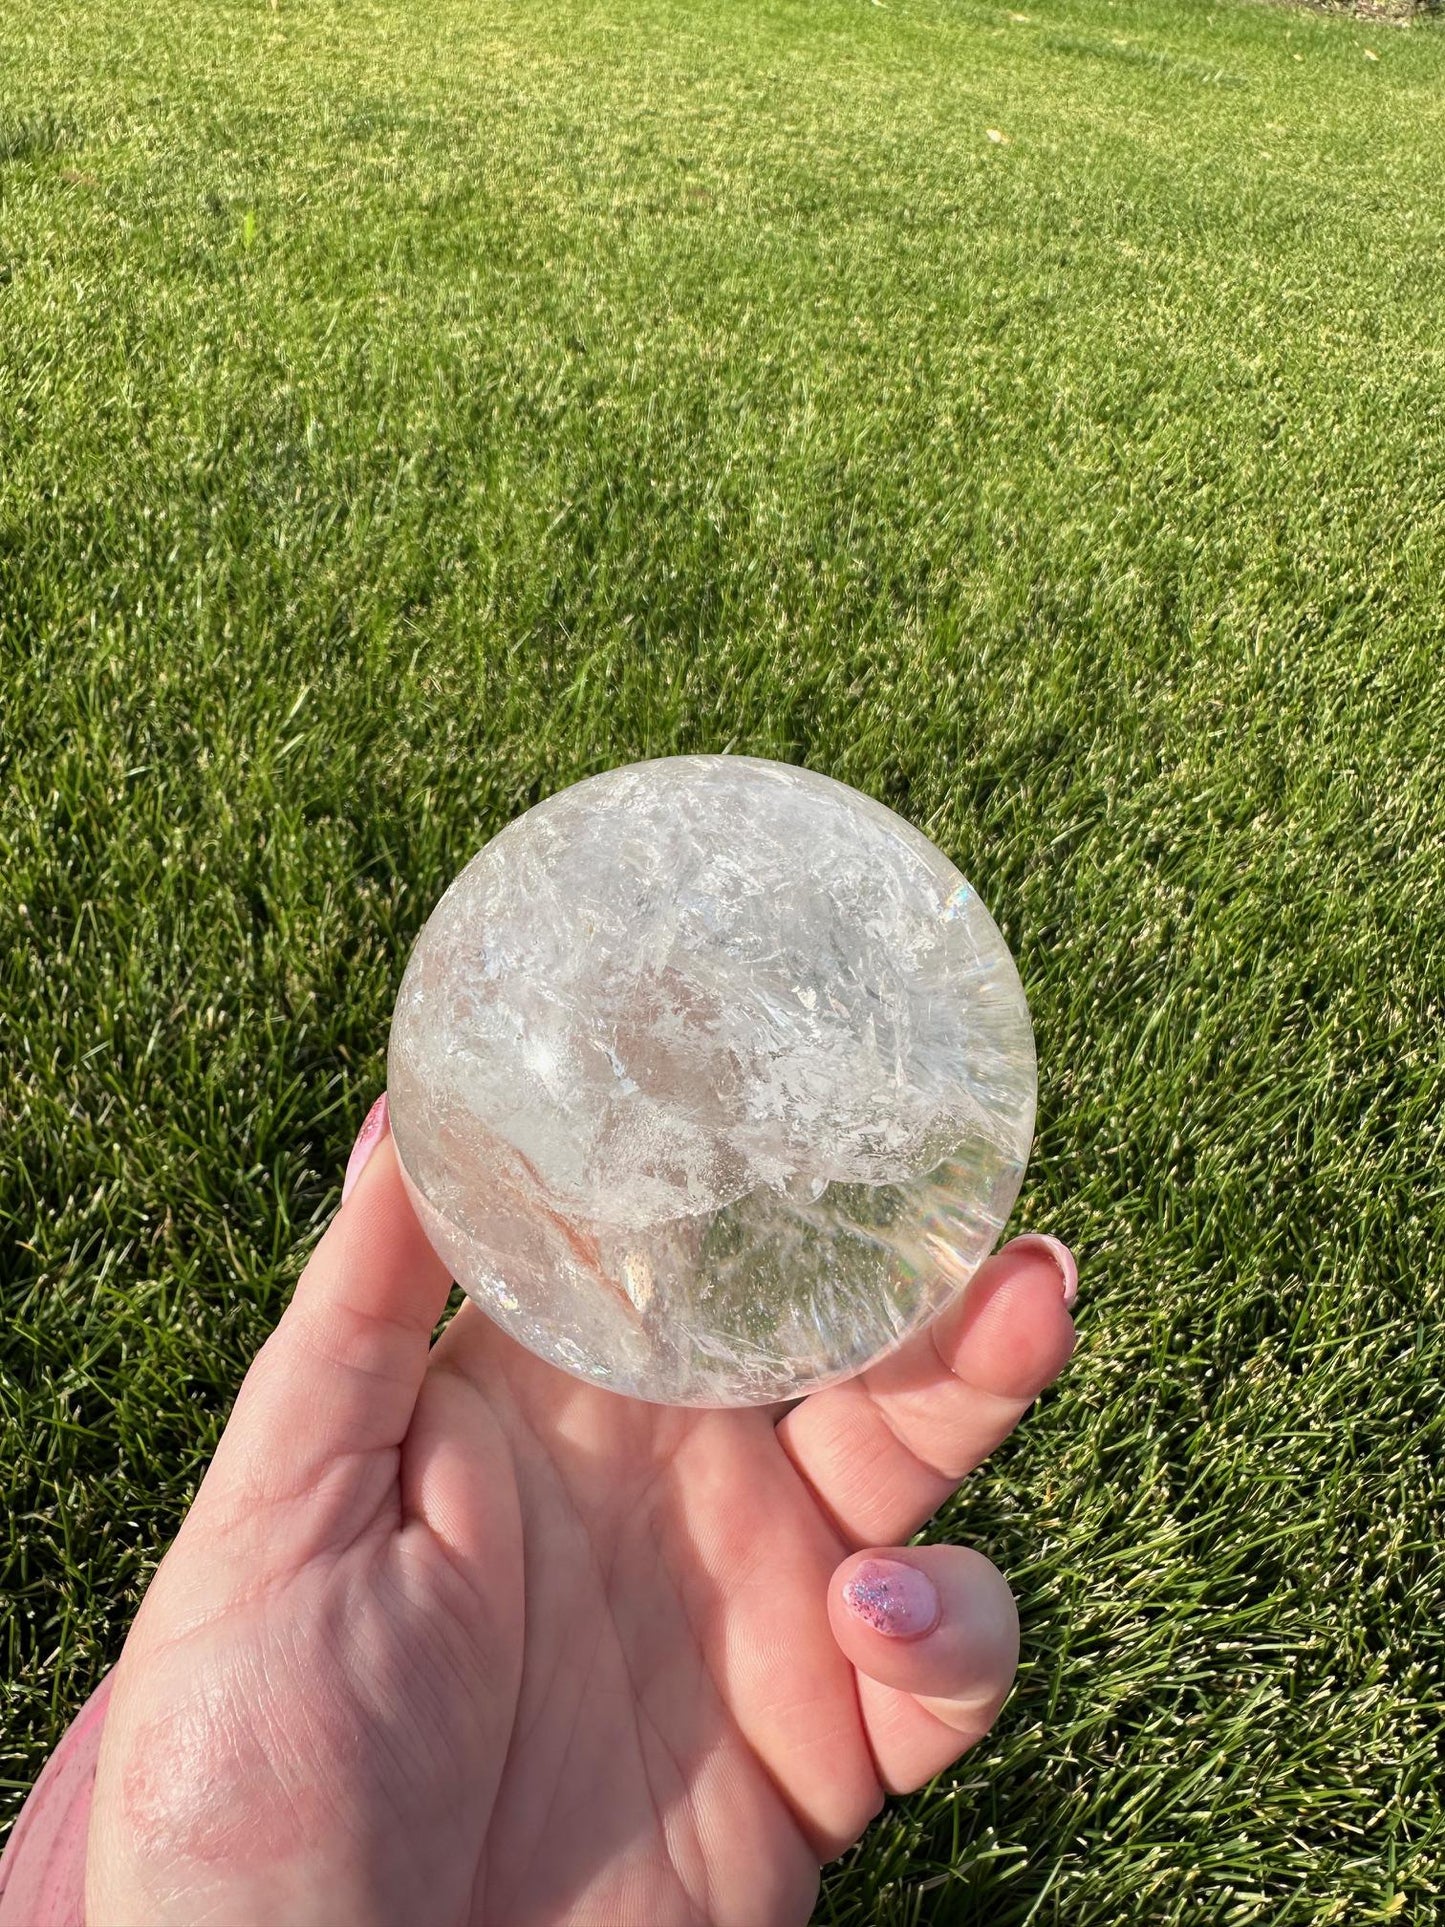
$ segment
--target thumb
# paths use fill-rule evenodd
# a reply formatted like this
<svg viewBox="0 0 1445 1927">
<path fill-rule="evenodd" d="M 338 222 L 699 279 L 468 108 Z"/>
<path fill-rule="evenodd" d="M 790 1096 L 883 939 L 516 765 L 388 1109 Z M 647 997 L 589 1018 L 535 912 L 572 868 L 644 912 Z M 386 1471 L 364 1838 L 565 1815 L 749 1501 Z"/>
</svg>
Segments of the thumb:
<svg viewBox="0 0 1445 1927">
<path fill-rule="evenodd" d="M 864 1551 L 850 1556 L 834 1573 L 828 1593 L 829 1617 L 837 1644 L 856 1669 L 859 1703 L 880 1781 L 891 1792 L 911 1791 L 926 1783 L 986 1733 L 1010 1691 L 1018 1659 L 1019 1634 L 1016 1610 L 1007 1583 L 987 1558 L 974 1550 L 945 1545 Z"/>
<path fill-rule="evenodd" d="M 245 1378 L 207 1480 L 211 1505 L 241 1487 L 247 1502 L 295 1497 L 313 1489 L 319 1477 L 338 1459 L 398 1449 L 407 1433 L 425 1372 L 434 1329 L 446 1306 L 452 1284 L 447 1268 L 431 1249 L 408 1199 L 390 1133 L 385 1093 L 367 1116 L 348 1165 L 341 1206 L 307 1263 L 288 1307 Z"/>
</svg>

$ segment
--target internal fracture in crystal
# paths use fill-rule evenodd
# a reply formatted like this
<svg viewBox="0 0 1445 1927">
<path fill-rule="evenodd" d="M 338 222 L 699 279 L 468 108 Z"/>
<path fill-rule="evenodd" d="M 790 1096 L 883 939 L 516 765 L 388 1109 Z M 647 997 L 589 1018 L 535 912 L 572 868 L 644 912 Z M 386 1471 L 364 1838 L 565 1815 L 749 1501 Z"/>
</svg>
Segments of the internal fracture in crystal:
<svg viewBox="0 0 1445 1927">
<path fill-rule="evenodd" d="M 925 1323 L 968 1283 L 1013 1208 L 1031 1144 L 1036 1092 L 1034 1041 L 1020 979 L 997 926 L 956 868 L 921 834 L 878 802 L 817 773 L 747 757 L 664 758 L 613 770 L 558 793 L 509 824 L 458 875 L 419 936 L 392 1018 L 388 1071 L 392 1130 L 409 1191 L 429 1238 L 469 1296 L 527 1348 L 580 1377 L 630 1395 L 680 1405 L 744 1405 L 786 1399 L 861 1369 Z"/>
</svg>

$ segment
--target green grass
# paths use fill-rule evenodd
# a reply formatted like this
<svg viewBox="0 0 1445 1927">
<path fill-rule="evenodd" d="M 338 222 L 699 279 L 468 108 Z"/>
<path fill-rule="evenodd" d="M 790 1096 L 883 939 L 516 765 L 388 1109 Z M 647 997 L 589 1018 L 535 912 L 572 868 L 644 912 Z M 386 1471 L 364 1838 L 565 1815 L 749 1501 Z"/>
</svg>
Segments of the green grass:
<svg viewBox="0 0 1445 1927">
<path fill-rule="evenodd" d="M 723 748 L 806 762 L 874 793 L 929 831 L 982 890 L 1019 956 L 1041 1048 L 1041 1130 L 1017 1221 L 1056 1228 L 1083 1254 L 1082 1347 L 1066 1382 L 937 1525 L 995 1556 L 1021 1598 L 1026 1662 L 998 1732 L 948 1780 L 891 1810 L 827 1883 L 818 1920 L 860 1926 L 1431 1922 L 1445 1890 L 1440 1764 L 1445 744 L 1445 37 L 1221 0 L 770 0 L 427 0 L 213 0 L 13 0 L 0 18 L 0 1802 L 10 1817 L 66 1720 L 106 1667 L 213 1448 L 235 1387 L 335 1201 L 349 1139 L 381 1081 L 389 1006 L 411 941 L 451 873 L 510 816 L 567 781 L 641 755 Z"/>
</svg>

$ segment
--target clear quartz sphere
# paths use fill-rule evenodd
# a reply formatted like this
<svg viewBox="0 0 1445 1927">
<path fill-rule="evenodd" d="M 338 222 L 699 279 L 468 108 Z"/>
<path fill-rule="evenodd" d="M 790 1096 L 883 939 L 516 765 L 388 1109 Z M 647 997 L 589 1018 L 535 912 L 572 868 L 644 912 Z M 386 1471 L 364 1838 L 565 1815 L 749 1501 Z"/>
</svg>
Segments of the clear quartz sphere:
<svg viewBox="0 0 1445 1927">
<path fill-rule="evenodd" d="M 958 870 L 920 833 L 880 803 L 813 771 L 751 758 L 695 755 L 640 762 L 576 783 L 510 822 L 455 878 L 422 931 L 403 976 L 390 1033 L 388 1077 L 392 1131 L 408 1190 L 431 1242 L 470 1297 L 524 1346 L 576 1376 L 639 1398 L 680 1405 L 741 1406 L 788 1399 L 860 1370 L 941 1311 L 989 1253 L 1017 1197 L 1031 1143 L 1036 1097 L 1036 1054 L 1021 980 L 997 926 Z"/>
</svg>

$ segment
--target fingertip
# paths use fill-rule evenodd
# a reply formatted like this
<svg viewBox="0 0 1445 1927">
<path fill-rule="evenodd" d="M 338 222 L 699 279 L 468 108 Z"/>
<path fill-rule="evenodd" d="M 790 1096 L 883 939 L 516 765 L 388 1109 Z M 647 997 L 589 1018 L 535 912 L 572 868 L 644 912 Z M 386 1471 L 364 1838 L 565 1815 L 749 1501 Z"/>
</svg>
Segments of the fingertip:
<svg viewBox="0 0 1445 1927">
<path fill-rule="evenodd" d="M 958 1702 L 973 1709 L 1002 1700 L 1012 1680 L 1019 1653 L 1019 1623 L 1013 1596 L 1003 1576 L 985 1556 L 971 1549 L 944 1545 L 901 1548 L 871 1548 L 845 1559 L 833 1575 L 828 1599 L 830 1622 L 838 1645 L 859 1671 L 880 1683 L 934 1701 Z"/>
<path fill-rule="evenodd" d="M 1033 1234 L 1013 1241 L 983 1265 L 962 1297 L 942 1313 L 934 1326 L 934 1344 L 942 1360 L 966 1382 L 1003 1399 L 1032 1400 L 1060 1374 L 1075 1349 L 1076 1332 L 1065 1295 L 1066 1281 L 1060 1260 L 1050 1247 L 1056 1242 Z"/>
<path fill-rule="evenodd" d="M 1028 1258 L 1036 1252 L 1048 1256 L 1057 1267 L 1064 1306 L 1071 1313 L 1078 1297 L 1079 1279 L 1077 1260 L 1069 1246 L 1050 1233 L 1027 1232 L 1011 1240 L 998 1255 L 1002 1258 L 1011 1256 L 1016 1260 Z"/>
<path fill-rule="evenodd" d="M 369 1317 L 424 1324 L 429 1333 L 442 1314 L 452 1284 L 449 1271 L 430 1243 L 411 1200 L 389 1128 L 387 1111 L 382 1110 L 337 1210 L 307 1262 L 293 1296 L 292 1309 L 314 1308 L 326 1317 L 345 1304 Z M 385 1095 L 368 1115 L 375 1118 Z"/>
</svg>

